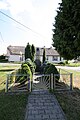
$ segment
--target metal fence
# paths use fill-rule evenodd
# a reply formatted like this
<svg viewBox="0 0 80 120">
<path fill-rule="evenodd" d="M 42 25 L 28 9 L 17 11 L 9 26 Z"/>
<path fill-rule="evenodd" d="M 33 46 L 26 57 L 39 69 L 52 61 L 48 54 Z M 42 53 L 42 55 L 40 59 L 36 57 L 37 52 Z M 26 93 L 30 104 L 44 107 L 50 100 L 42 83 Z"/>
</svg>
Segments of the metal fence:
<svg viewBox="0 0 80 120">
<path fill-rule="evenodd" d="M 6 85 L 5 92 L 18 92 L 27 91 L 31 91 L 31 80 L 29 76 L 22 74 L 17 74 L 13 73 L 15 74 L 8 74 L 7 76 Z"/>
<path fill-rule="evenodd" d="M 53 85 L 54 85 L 53 89 L 56 90 L 73 90 L 73 74 L 72 73 L 68 74 L 70 73 L 66 74 L 54 74 L 54 81 Z M 59 77 L 59 79 L 56 78 Z"/>
<path fill-rule="evenodd" d="M 58 69 L 59 73 L 60 74 L 52 74 L 54 73 L 50 74 L 45 74 L 36 76 L 34 77 L 33 75 L 33 82 L 30 78 L 30 77 L 24 74 L 17 74 L 17 72 L 15 71 L 13 71 L 8 74 L 7 75 L 6 82 L 4 81 L 0 83 L 0 86 L 4 84 L 5 86 L 5 92 L 13 92 L 28 91 L 41 89 L 46 90 L 44 89 L 53 90 L 73 90 L 73 73 L 70 73 L 65 70 L 61 69 Z"/>
<path fill-rule="evenodd" d="M 73 74 L 66 71 L 65 70 L 63 74 L 59 68 L 59 72 L 61 73 L 57 74 L 53 74 L 53 73 L 49 75 L 45 75 L 47 74 L 43 75 L 37 76 L 38 77 L 33 80 L 33 84 L 32 89 L 43 89 L 58 90 L 73 90 Z"/>
</svg>

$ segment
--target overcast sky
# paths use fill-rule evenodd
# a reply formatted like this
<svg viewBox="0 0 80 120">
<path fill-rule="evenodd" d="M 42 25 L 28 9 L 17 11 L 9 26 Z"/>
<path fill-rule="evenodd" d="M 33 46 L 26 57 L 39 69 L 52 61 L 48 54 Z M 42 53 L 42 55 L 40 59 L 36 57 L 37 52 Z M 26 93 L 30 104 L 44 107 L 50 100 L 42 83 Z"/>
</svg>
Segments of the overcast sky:
<svg viewBox="0 0 80 120">
<path fill-rule="evenodd" d="M 58 7 L 58 3 L 62 2 L 60 1 L 62 0 L 0 0 L 0 11 L 1 11 L 15 19 L 20 22 L 26 26 L 32 30 L 30 30 L 18 24 L 10 19 L 4 15 L 0 13 L 0 54 L 2 54 L 6 52 L 6 50 L 7 46 L 11 45 L 18 46 L 26 46 L 29 41 L 30 44 L 34 44 L 37 47 L 41 47 L 45 46 L 47 47 L 51 47 L 52 41 L 52 28 L 53 28 L 52 24 L 54 23 L 55 19 L 54 19 L 56 15 L 56 11 Z M 38 33 L 40 34 L 37 34 Z"/>
</svg>

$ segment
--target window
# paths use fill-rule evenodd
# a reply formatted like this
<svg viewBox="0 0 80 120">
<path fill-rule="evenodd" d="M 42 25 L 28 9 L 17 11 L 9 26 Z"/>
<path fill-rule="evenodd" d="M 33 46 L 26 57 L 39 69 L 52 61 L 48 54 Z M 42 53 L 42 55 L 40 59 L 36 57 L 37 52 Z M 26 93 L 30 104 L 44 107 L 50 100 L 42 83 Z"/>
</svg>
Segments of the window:
<svg viewBox="0 0 80 120">
<path fill-rule="evenodd" d="M 53 61 L 58 61 L 58 57 L 57 56 L 53 56 Z"/>
<path fill-rule="evenodd" d="M 38 51 L 39 51 L 39 48 L 35 49 Z"/>
</svg>

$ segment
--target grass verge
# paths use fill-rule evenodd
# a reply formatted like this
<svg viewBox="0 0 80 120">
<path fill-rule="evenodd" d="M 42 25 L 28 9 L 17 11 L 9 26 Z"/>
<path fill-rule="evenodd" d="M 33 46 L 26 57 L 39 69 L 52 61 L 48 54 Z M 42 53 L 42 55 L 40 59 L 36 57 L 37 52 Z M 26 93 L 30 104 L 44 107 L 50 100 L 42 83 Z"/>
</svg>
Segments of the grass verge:
<svg viewBox="0 0 80 120">
<path fill-rule="evenodd" d="M 4 64 L 0 64 L 0 92 L 4 92 L 5 90 L 6 85 L 7 75 L 9 72 L 19 68 L 20 66 L 20 64 L 8 64 L 10 63 L 6 64 L 2 63 Z"/>
<path fill-rule="evenodd" d="M 80 66 L 80 62 L 76 62 L 78 63 L 72 63 L 66 64 L 66 66 L 75 67 L 79 67 Z"/>
<path fill-rule="evenodd" d="M 69 70 L 61 69 L 60 72 L 61 74 L 65 74 L 66 72 L 66 74 L 71 73 L 73 73 L 73 87 L 79 88 L 80 90 L 80 72 L 75 70 Z"/>
<path fill-rule="evenodd" d="M 60 104 L 65 114 L 66 114 L 67 120 L 80 120 L 80 90 L 79 89 L 75 89 L 74 92 L 67 92 L 55 93 L 56 96 L 58 101 Z"/>
<path fill-rule="evenodd" d="M 0 120 L 24 120 L 25 112 L 25 110 L 27 102 L 28 94 L 24 94 L 23 93 L 19 94 L 10 94 L 12 95 L 8 94 L 0 94 Z"/>
</svg>

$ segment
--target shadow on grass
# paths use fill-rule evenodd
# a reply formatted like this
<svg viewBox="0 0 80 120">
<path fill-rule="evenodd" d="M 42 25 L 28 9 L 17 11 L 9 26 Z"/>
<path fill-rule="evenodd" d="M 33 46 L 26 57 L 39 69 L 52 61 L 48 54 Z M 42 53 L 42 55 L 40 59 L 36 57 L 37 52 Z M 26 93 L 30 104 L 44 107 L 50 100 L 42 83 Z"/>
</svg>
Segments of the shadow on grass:
<svg viewBox="0 0 80 120">
<path fill-rule="evenodd" d="M 5 93 L 5 89 L 1 89 L 3 90 L 0 90 L 0 94 L 3 93 Z"/>
<path fill-rule="evenodd" d="M 80 89 L 76 88 L 75 87 L 73 91 L 68 91 L 58 92 L 54 92 L 54 94 L 55 94 L 57 99 L 61 106 L 64 112 L 65 113 L 68 120 L 80 120 Z"/>
<path fill-rule="evenodd" d="M 0 72 L 2 72 L 13 71 L 15 69 L 4 69 L 0 70 Z"/>
<path fill-rule="evenodd" d="M 23 94 L 14 94 L 16 93 L 12 94 L 8 93 L 9 94 L 5 93 L 7 94 L 0 94 L 0 120 L 23 120 L 25 116 L 25 112 L 28 96 L 27 92 L 26 94 L 22 93 Z"/>
</svg>

